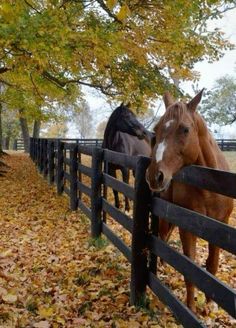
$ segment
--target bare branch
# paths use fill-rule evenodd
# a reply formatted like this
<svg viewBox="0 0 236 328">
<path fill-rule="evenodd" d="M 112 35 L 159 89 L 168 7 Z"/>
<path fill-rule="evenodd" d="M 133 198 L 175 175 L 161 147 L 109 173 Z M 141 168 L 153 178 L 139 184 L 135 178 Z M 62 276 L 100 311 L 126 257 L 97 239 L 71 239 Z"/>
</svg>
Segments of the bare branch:
<svg viewBox="0 0 236 328">
<path fill-rule="evenodd" d="M 39 10 L 32 6 L 32 4 L 31 4 L 26 0 L 23 1 L 33 10 L 39 14 L 41 14 L 41 12 Z"/>
</svg>

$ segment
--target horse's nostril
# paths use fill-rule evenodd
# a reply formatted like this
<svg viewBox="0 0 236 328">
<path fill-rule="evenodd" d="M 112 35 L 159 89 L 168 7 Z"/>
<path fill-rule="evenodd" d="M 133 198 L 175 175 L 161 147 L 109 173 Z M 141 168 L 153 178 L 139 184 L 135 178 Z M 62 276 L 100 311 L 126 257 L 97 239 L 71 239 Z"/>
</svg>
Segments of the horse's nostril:
<svg viewBox="0 0 236 328">
<path fill-rule="evenodd" d="M 158 171 L 156 177 L 156 183 L 157 181 L 158 185 L 161 185 L 163 183 L 164 179 L 164 175 L 162 171 Z"/>
</svg>

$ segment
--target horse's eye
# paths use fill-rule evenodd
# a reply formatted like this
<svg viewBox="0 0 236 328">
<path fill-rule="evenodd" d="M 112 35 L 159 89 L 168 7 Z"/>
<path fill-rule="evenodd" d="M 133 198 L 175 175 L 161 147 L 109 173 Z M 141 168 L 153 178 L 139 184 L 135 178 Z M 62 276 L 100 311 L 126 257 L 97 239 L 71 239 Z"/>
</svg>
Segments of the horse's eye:
<svg viewBox="0 0 236 328">
<path fill-rule="evenodd" d="M 182 132 L 186 135 L 188 135 L 189 132 L 189 128 L 187 127 L 182 127 Z"/>
</svg>

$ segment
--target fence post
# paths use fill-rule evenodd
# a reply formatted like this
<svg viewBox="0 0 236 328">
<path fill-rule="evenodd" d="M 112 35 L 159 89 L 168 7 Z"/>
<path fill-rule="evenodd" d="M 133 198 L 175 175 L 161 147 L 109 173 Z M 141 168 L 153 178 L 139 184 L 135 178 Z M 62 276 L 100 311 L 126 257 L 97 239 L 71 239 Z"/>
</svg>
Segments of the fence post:
<svg viewBox="0 0 236 328">
<path fill-rule="evenodd" d="M 100 148 L 95 147 L 93 148 L 92 157 L 92 173 L 91 186 L 92 190 L 91 199 L 91 234 L 92 238 L 98 238 L 101 234 L 101 222 L 102 224 L 101 215 L 102 211 L 101 200 L 101 194 L 102 172 L 102 166 L 103 150 Z"/>
<path fill-rule="evenodd" d="M 140 305 L 145 303 L 146 290 L 148 274 L 148 255 L 146 250 L 147 248 L 147 238 L 149 231 L 149 208 L 151 197 L 151 193 L 145 179 L 145 175 L 146 169 L 150 163 L 150 159 L 145 157 L 140 156 L 137 161 L 135 173 L 135 195 L 134 204 L 133 221 L 132 244 L 131 276 L 131 284 L 130 286 L 131 290 L 130 301 L 132 305 Z"/>
<path fill-rule="evenodd" d="M 54 145 L 54 141 L 50 140 L 48 142 L 47 153 L 48 151 L 48 180 L 49 184 L 51 184 L 53 183 L 55 178 L 54 173 L 55 166 L 54 161 L 55 156 Z"/>
<path fill-rule="evenodd" d="M 77 170 L 78 172 L 77 167 L 78 167 L 77 162 L 78 147 L 76 144 L 72 144 L 70 147 L 70 208 L 72 211 L 77 210 L 78 205 L 77 194 Z"/>
<path fill-rule="evenodd" d="M 38 137 L 37 142 L 37 166 L 39 170 L 40 156 L 40 140 Z"/>
<path fill-rule="evenodd" d="M 47 148 L 48 140 L 46 139 L 44 139 L 43 144 L 43 171 L 44 177 L 46 177 L 48 173 L 48 155 Z"/>
<path fill-rule="evenodd" d="M 44 150 L 43 146 L 44 144 L 44 140 L 42 139 L 40 139 L 40 156 L 39 154 L 40 158 L 39 165 L 39 170 L 41 174 L 43 171 L 43 167 L 44 163 L 43 158 Z"/>
<path fill-rule="evenodd" d="M 63 180 L 64 175 L 63 164 L 64 160 L 63 159 L 63 154 L 64 144 L 59 140 L 58 139 L 57 150 L 57 172 L 56 176 L 57 180 L 57 191 L 58 195 L 62 194 L 64 185 Z"/>
</svg>

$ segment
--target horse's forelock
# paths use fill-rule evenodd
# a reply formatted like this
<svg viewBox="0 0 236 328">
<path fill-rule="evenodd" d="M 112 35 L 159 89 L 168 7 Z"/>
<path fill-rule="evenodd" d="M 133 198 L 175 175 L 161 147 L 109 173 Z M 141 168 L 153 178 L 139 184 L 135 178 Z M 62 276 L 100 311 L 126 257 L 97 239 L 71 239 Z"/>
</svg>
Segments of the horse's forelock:
<svg viewBox="0 0 236 328">
<path fill-rule="evenodd" d="M 169 106 L 165 113 L 160 119 L 156 126 L 155 125 L 154 131 L 157 132 L 157 130 L 169 121 L 171 121 L 175 122 L 175 126 L 176 124 L 177 126 L 182 119 L 185 113 L 186 114 L 188 112 L 186 104 L 182 102 L 177 102 L 170 106 Z"/>
</svg>

